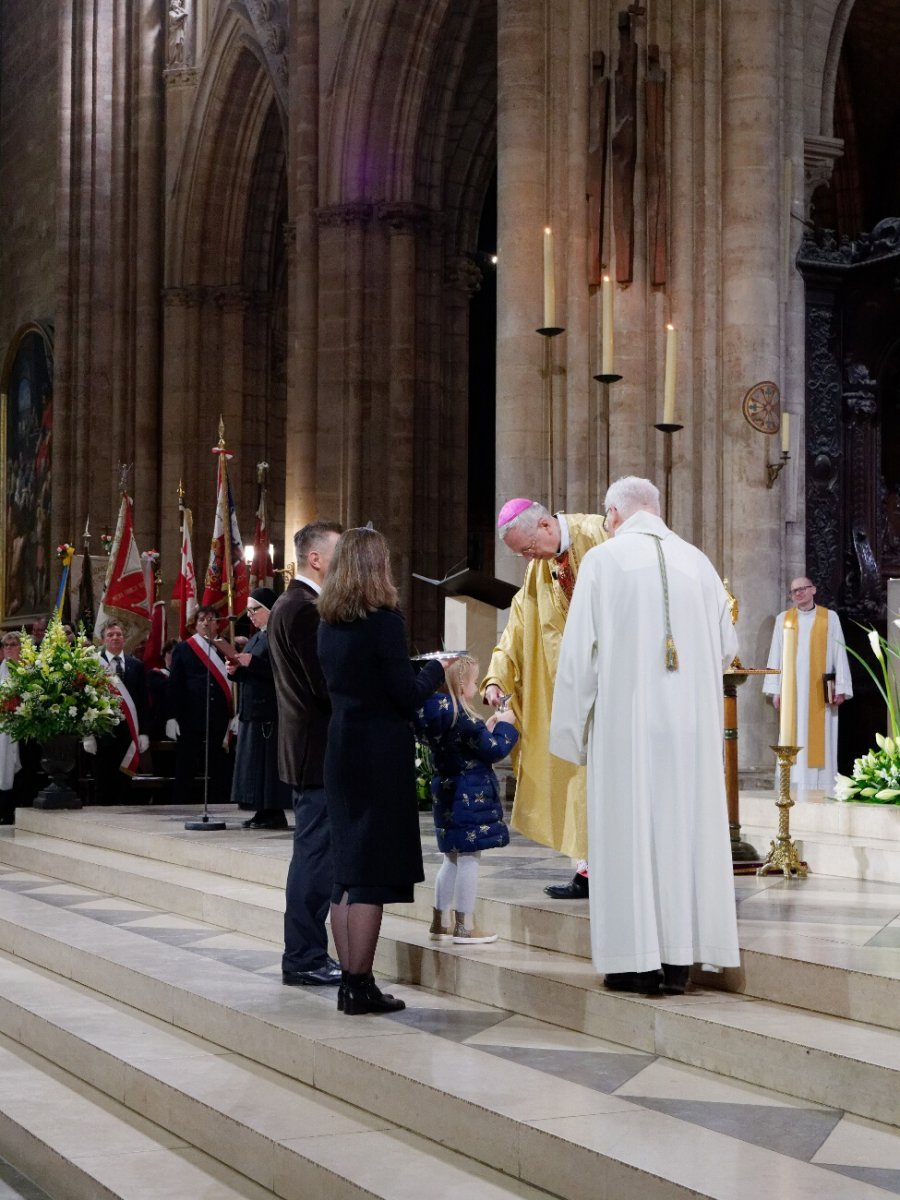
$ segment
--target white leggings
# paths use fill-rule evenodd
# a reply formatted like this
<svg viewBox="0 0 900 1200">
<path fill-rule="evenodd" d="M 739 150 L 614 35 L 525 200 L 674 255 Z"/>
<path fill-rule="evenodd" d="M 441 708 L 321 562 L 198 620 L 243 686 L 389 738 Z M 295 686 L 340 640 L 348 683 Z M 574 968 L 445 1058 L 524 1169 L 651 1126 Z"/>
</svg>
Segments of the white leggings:
<svg viewBox="0 0 900 1200">
<path fill-rule="evenodd" d="M 443 912 L 451 908 L 462 914 L 473 914 L 477 889 L 478 871 L 480 852 L 476 851 L 463 853 L 452 851 L 444 854 L 443 862 L 436 877 L 435 888 L 435 907 Z"/>
</svg>

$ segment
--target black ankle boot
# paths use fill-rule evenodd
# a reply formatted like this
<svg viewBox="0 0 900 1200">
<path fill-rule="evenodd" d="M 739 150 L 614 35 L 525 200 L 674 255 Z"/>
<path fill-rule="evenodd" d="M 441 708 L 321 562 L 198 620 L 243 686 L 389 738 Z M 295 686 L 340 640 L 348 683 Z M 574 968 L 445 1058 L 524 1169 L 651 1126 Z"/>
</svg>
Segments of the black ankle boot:
<svg viewBox="0 0 900 1200">
<path fill-rule="evenodd" d="M 391 995 L 382 993 L 375 982 L 373 975 L 369 972 L 365 974 L 348 974 L 343 999 L 343 1012 L 347 1015 L 358 1015 L 368 1013 L 385 1013 L 401 1011 L 406 1007 L 404 1001 L 397 999 Z"/>
<path fill-rule="evenodd" d="M 348 980 L 350 976 L 348 971 L 342 969 L 341 974 L 341 982 L 338 989 L 337 998 L 337 1007 L 338 1011 L 343 1012 L 344 1010 L 345 996 Z"/>
</svg>

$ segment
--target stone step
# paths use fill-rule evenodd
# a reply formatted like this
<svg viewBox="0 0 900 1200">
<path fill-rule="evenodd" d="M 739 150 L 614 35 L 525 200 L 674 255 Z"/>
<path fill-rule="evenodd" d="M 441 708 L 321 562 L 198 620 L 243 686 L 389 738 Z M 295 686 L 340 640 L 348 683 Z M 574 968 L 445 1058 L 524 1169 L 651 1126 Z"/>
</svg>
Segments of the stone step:
<svg viewBox="0 0 900 1200">
<path fill-rule="evenodd" d="M 418 1029 L 415 1021 L 431 1004 L 452 1002 L 407 988 L 408 1019 L 348 1018 L 336 1011 L 333 991 L 282 988 L 279 981 L 144 936 L 120 922 L 132 916 L 127 906 L 112 920 L 116 899 L 65 885 L 15 873 L 5 876 L 0 945 L 20 960 L 0 962 L 0 1021 L 22 1041 L 32 1042 L 130 1104 L 169 1123 L 181 1137 L 271 1184 L 278 1195 L 312 1200 L 383 1194 L 395 1200 L 411 1196 L 519 1196 L 537 1199 L 535 1188 L 568 1200 L 676 1200 L 689 1197 L 754 1200 L 761 1192 L 838 1200 L 874 1200 L 885 1192 L 845 1173 L 853 1167 L 829 1169 L 704 1127 L 482 1049 Z M 781 1096 L 778 1121 L 786 1127 L 816 1114 Z M 310 1159 L 322 1174 L 304 1188 L 293 1156 Z M 325 1125 L 304 1126 L 307 1102 L 332 1114 Z M 468 1012 L 472 1028 L 510 1015 Z M 653 1002 L 619 999 L 628 1008 L 666 1010 Z M 136 921 L 183 921 L 147 911 Z M 779 1077 L 787 1079 L 798 1064 L 784 1061 Z M 878 1137 L 897 1139 L 896 1132 L 872 1125 Z M 168 1194 L 197 1198 L 207 1193 L 187 1190 Z M 823 1114 L 829 1131 L 841 1114 Z M 579 1057 L 597 1048 L 576 1042 Z M 381 1169 L 384 1193 L 371 1181 Z M 769 1092 L 758 1103 L 779 1104 Z"/>
<path fill-rule="evenodd" d="M 184 835 L 182 815 L 177 822 L 178 836 L 149 830 L 146 813 L 117 814 L 102 822 L 93 814 L 39 814 L 27 824 L 46 831 L 79 835 L 75 842 L 22 827 L 0 836 L 0 861 L 157 906 L 279 944 L 282 938 L 283 885 L 292 839 L 239 837 L 239 847 L 221 845 L 221 834 Z M 740 919 L 742 968 L 719 976 L 695 976 L 707 987 L 809 1010 L 814 1013 L 900 1030 L 900 960 L 893 951 L 850 947 L 810 933 L 787 940 L 780 929 L 773 932 L 764 920 Z M 553 904 L 539 900 L 510 900 L 502 891 L 509 883 L 485 878 L 482 883 L 481 919 L 505 941 L 551 953 L 552 971 L 560 967 L 559 953 L 579 959 L 582 985 L 596 991 L 596 974 L 584 965 L 590 957 L 589 919 L 586 902 Z M 466 956 L 457 949 L 435 947 L 414 924 L 430 922 L 433 890 L 428 883 L 417 889 L 415 903 L 390 909 L 412 919 L 398 926 L 386 919 L 379 963 L 386 974 L 451 990 L 473 986 L 473 968 L 458 971 L 456 964 Z M 774 879 L 738 879 L 739 914 L 766 915 L 766 906 L 806 902 L 821 885 L 816 879 L 795 884 Z M 569 1000 L 542 1001 L 546 986 L 529 989 L 530 1015 L 559 1024 L 574 1021 L 580 1032 L 598 1032 L 584 1025 L 589 1017 L 578 991 L 568 992 Z M 490 986 L 505 996 L 512 976 L 499 957 L 473 948 L 471 952 L 479 972 L 496 973 L 501 982 L 479 983 L 467 998 L 490 1000 Z M 533 957 L 534 970 L 544 971 L 543 959 Z M 234 866 L 236 877 L 225 873 L 225 866 Z M 625 1041 L 621 1030 L 609 1036 Z M 165 859 L 149 857 L 153 849 Z"/>
<path fill-rule="evenodd" d="M 152 1122 L 44 1058 L 0 1034 L 0 1152 L 56 1200 L 149 1200 L 175 1197 L 193 1200 L 270 1200 L 274 1194 L 190 1145 L 184 1138 Z"/>
<path fill-rule="evenodd" d="M 589 960 L 503 940 L 491 946 L 463 947 L 430 942 L 425 923 L 386 915 L 375 967 L 388 976 L 652 1053 L 763 1087 L 785 1074 L 796 1096 L 893 1125 L 900 1125 L 900 1036 L 894 1030 L 721 991 L 695 992 L 682 1000 L 652 1001 L 610 993 L 601 988 Z M 271 943 L 275 959 L 281 936 L 280 893 L 255 884 L 232 884 L 238 894 L 218 895 L 230 885 L 224 877 L 81 844 L 72 855 L 60 839 L 20 833 L 0 838 L 0 860 L 20 869 L 45 875 L 240 932 Z M 14 940 L 21 933 L 0 921 L 4 947 L 29 958 Z"/>
<path fill-rule="evenodd" d="M 181 1148 L 189 1145 L 257 1184 L 259 1188 L 221 1195 L 278 1196 L 293 1200 L 319 1195 L 350 1200 L 413 1194 L 421 1180 L 428 1179 L 431 1196 L 452 1198 L 463 1187 L 467 1196 L 483 1200 L 538 1200 L 546 1194 L 510 1178 L 286 1076 L 77 985 L 0 954 L 0 1031 L 153 1125 Z M 87 1156 L 88 1138 L 79 1146 L 79 1156 Z M 185 1200 L 201 1192 L 184 1190 Z"/>
<path fill-rule="evenodd" d="M 802 856 L 816 873 L 849 879 L 900 884 L 900 805 L 841 803 L 816 795 L 812 798 L 799 798 L 790 812 L 791 836 Z M 742 837 L 765 856 L 778 825 L 773 793 L 753 793 L 741 794 Z"/>
</svg>

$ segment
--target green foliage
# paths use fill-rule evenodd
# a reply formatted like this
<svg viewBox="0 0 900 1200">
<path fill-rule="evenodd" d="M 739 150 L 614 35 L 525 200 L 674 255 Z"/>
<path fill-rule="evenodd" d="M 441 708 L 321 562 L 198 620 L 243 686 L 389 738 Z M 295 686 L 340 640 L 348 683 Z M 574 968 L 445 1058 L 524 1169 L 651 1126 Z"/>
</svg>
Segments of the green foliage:
<svg viewBox="0 0 900 1200">
<path fill-rule="evenodd" d="M 432 806 L 431 795 L 431 781 L 434 770 L 432 753 L 426 742 L 417 739 L 415 764 L 416 770 L 416 790 L 419 810 L 430 811 Z"/>
<path fill-rule="evenodd" d="M 890 666 L 891 658 L 900 659 L 900 653 L 872 628 L 867 633 L 872 651 L 880 669 L 878 673 L 853 648 L 845 647 L 862 665 L 873 680 L 887 707 L 890 727 L 890 736 L 875 733 L 876 748 L 855 760 L 851 778 L 837 773 L 835 778 L 834 797 L 839 800 L 889 804 L 896 804 L 900 799 L 900 728 L 898 724 L 898 703 Z"/>
<path fill-rule="evenodd" d="M 81 636 L 70 646 L 58 617 L 54 615 L 39 646 L 35 646 L 30 636 L 22 631 L 20 659 L 8 662 L 8 678 L 0 687 L 0 730 L 17 741 L 29 739 L 41 742 L 59 734 L 74 734 L 81 738 L 108 732 L 122 719 L 118 698 L 96 648 L 84 644 Z"/>
</svg>

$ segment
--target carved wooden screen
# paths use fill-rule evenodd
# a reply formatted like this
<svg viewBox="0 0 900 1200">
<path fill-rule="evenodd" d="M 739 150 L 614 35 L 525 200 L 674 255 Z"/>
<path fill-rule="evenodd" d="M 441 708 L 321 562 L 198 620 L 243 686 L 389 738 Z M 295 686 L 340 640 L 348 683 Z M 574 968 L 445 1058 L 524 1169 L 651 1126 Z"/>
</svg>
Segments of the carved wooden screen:
<svg viewBox="0 0 900 1200">
<path fill-rule="evenodd" d="M 807 571 L 818 586 L 817 601 L 839 611 L 848 645 L 870 658 L 867 640 L 858 623 L 886 629 L 887 578 L 900 575 L 900 219 L 889 219 L 852 241 L 821 230 L 804 240 L 797 262 L 806 282 L 806 527 Z M 874 731 L 884 729 L 883 706 L 864 672 L 853 663 L 855 699 L 841 714 L 841 770 L 849 769 L 853 757 L 870 748 Z"/>
</svg>

